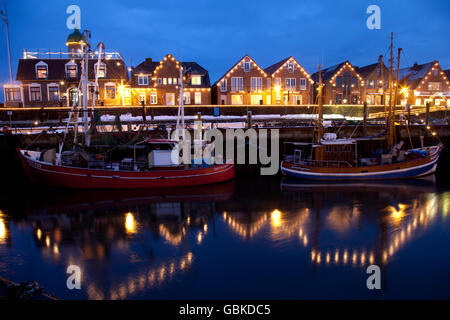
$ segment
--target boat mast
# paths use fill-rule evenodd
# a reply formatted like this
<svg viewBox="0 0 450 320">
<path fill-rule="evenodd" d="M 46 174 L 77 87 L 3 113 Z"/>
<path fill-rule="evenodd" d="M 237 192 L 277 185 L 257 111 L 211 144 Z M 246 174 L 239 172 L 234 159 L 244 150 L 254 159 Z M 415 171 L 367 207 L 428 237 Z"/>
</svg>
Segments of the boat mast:
<svg viewBox="0 0 450 320">
<path fill-rule="evenodd" d="M 396 108 L 398 95 L 399 85 L 399 76 L 400 60 L 400 56 L 402 49 L 403 48 L 398 48 L 397 67 L 395 80 L 395 84 L 394 89 L 395 87 L 394 95 L 394 99 L 393 104 L 394 108 L 393 113 L 393 128 L 394 126 L 395 112 Z M 396 138 L 395 134 L 395 130 L 393 130 L 393 143 L 395 143 Z"/>
<path fill-rule="evenodd" d="M 179 65 L 179 71 L 180 95 L 179 100 L 178 115 L 177 120 L 176 129 L 184 129 L 185 127 L 184 114 L 184 92 L 183 75 L 182 64 L 180 60 Z M 184 130 L 183 132 L 183 141 L 184 139 Z M 180 122 L 181 120 L 181 124 L 180 126 Z"/>
<path fill-rule="evenodd" d="M 391 151 L 393 144 L 394 120 L 395 110 L 393 110 L 392 98 L 393 78 L 393 32 L 391 32 L 390 58 L 389 61 L 390 61 L 389 76 L 389 112 L 388 121 L 389 129 L 388 127 L 387 145 L 387 149 Z"/>
<path fill-rule="evenodd" d="M 90 33 L 87 29 L 84 32 L 84 38 L 83 47 L 82 74 L 81 80 L 82 82 L 82 94 L 83 98 L 82 102 L 83 112 L 83 122 L 84 136 L 85 146 L 89 145 L 88 128 L 89 130 L 88 117 L 88 66 L 89 52 L 90 46 L 88 40 L 90 37 Z"/>
<path fill-rule="evenodd" d="M 318 116 L 317 137 L 317 141 L 315 141 L 319 144 L 320 143 L 323 136 L 323 109 L 322 90 L 323 86 L 322 84 L 321 69 L 321 65 L 318 65 L 319 80 L 318 95 Z"/>
</svg>

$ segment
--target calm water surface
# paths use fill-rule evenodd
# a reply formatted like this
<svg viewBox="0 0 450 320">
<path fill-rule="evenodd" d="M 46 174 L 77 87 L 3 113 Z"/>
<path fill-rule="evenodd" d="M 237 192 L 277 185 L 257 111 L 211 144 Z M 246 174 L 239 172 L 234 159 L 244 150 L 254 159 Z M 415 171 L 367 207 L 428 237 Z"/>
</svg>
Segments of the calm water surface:
<svg viewBox="0 0 450 320">
<path fill-rule="evenodd" d="M 437 187 L 431 181 L 394 183 L 334 184 L 295 183 L 277 178 L 260 178 L 204 187 L 173 190 L 110 191 L 82 192 L 36 188 L 32 190 L 4 190 L 0 199 L 0 275 L 17 282 L 34 279 L 57 297 L 70 299 L 345 299 L 450 298 L 450 191 Z M 376 292 L 366 289 L 366 267 L 371 264 L 379 264 L 382 270 L 382 290 Z M 74 263 L 82 269 L 82 289 L 70 291 L 66 286 L 66 268 Z"/>
</svg>

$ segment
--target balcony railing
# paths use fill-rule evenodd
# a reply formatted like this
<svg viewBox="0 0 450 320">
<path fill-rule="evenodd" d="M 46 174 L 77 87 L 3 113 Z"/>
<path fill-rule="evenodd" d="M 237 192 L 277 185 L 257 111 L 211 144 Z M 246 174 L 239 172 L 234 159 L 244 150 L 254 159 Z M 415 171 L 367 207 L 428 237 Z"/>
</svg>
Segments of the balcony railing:
<svg viewBox="0 0 450 320">
<path fill-rule="evenodd" d="M 61 51 L 53 51 L 49 49 L 41 49 L 31 50 L 23 49 L 23 59 L 63 59 L 82 58 L 82 53 L 78 52 Z M 110 52 L 103 52 L 105 59 L 123 59 L 119 52 L 120 51 L 115 50 Z M 91 59 L 98 59 L 98 52 L 88 54 Z"/>
</svg>

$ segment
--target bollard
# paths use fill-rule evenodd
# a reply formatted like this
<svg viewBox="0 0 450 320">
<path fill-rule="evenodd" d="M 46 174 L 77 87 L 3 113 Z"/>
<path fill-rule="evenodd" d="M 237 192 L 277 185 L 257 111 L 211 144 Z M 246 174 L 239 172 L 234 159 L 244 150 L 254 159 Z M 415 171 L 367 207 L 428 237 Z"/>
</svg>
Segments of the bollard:
<svg viewBox="0 0 450 320">
<path fill-rule="evenodd" d="M 247 111 L 247 129 L 253 128 L 252 127 L 252 111 Z"/>
<path fill-rule="evenodd" d="M 197 112 L 196 120 L 199 120 L 200 122 L 201 118 L 201 112 Z"/>
</svg>

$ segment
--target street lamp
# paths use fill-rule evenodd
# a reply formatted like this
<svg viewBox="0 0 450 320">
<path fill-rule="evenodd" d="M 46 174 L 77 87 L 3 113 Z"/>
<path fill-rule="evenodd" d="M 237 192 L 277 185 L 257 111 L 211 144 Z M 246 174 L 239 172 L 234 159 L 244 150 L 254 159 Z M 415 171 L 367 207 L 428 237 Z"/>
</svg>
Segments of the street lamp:
<svg viewBox="0 0 450 320">
<path fill-rule="evenodd" d="M 0 17 L 5 23 L 6 31 L 6 35 L 8 54 L 9 68 L 10 84 L 14 83 L 13 82 L 12 77 L 11 57 L 10 48 L 9 33 L 8 26 L 8 22 L 6 6 L 6 2 L 4 2 L 3 5 L 3 10 L 0 10 Z"/>
</svg>

